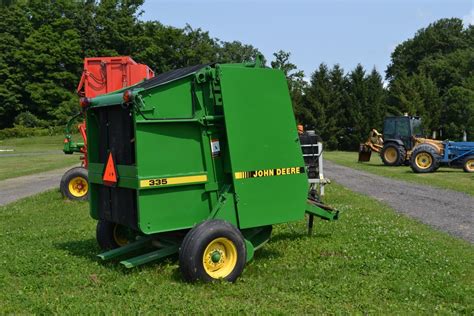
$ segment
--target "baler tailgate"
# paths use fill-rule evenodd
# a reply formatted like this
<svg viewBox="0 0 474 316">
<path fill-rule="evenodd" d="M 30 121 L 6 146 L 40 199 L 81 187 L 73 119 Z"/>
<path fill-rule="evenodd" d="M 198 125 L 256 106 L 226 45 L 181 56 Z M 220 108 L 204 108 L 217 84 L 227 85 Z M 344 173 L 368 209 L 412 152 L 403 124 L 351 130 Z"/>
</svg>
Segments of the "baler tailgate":
<svg viewBox="0 0 474 316">
<path fill-rule="evenodd" d="M 230 157 L 230 163 L 232 167 L 234 188 L 240 202 L 237 204 L 240 228 L 245 228 L 268 225 L 301 219 L 308 182 L 304 169 L 304 163 L 293 116 L 290 98 L 285 77 L 282 73 L 267 69 L 254 68 L 250 69 L 225 66 L 221 66 L 221 85 L 227 138 Z M 265 128 L 260 127 L 264 120 Z M 268 216 L 269 212 L 273 215 Z"/>
</svg>

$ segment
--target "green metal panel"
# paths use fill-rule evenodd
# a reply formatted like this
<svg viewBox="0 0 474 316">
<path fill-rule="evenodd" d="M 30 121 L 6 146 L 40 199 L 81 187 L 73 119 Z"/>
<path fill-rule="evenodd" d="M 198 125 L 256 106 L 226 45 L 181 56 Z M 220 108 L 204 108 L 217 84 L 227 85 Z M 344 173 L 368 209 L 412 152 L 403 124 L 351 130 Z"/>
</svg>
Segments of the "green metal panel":
<svg viewBox="0 0 474 316">
<path fill-rule="evenodd" d="M 301 169 L 304 165 L 285 75 L 280 71 L 271 69 L 230 67 L 222 64 L 219 69 L 219 74 L 222 93 L 228 146 L 235 190 L 237 197 L 237 206 L 240 228 L 246 228 L 267 225 L 301 219 L 304 215 L 308 185 L 306 173 Z"/>
<path fill-rule="evenodd" d="M 140 95 L 145 106 L 145 111 L 150 111 L 149 113 L 145 113 L 145 115 L 155 118 L 190 118 L 193 116 L 193 112 L 191 88 L 191 83 L 190 76 L 182 79 L 170 82 L 170 83 L 147 90 L 141 92 Z"/>
<path fill-rule="evenodd" d="M 187 185 L 150 190 L 140 190 L 138 202 L 139 210 L 139 226 L 142 232 L 146 234 L 190 228 L 208 217 L 209 211 L 209 204 L 207 194 L 205 194 L 203 184 L 196 185 Z"/>
<path fill-rule="evenodd" d="M 201 141 L 201 126 L 195 122 L 167 122 L 154 121 L 150 122 L 137 122 L 136 129 L 136 155 L 139 185 L 142 181 L 147 186 L 146 180 L 150 179 L 159 181 L 163 179 L 183 179 L 195 176 L 203 176 L 208 177 L 204 162 Z M 196 223 L 206 218 L 209 213 L 209 196 L 205 192 L 205 184 L 207 180 L 195 180 L 203 184 L 182 183 L 172 186 L 168 184 L 148 187 L 141 184 L 138 196 L 138 218 L 140 230 L 147 234 L 192 227 Z M 188 89 L 187 94 L 191 94 Z M 179 107 L 179 103 L 174 106 Z"/>
<path fill-rule="evenodd" d="M 201 145 L 201 134 L 200 125 L 196 123 L 168 123 L 156 121 L 144 123 L 137 122 L 136 131 L 136 155 L 138 172 L 139 178 L 148 178 L 173 175 L 174 174 L 199 173 L 205 173 L 204 162 Z"/>
<path fill-rule="evenodd" d="M 137 176 L 136 167 L 132 166 L 122 165 L 116 165 L 117 173 L 119 177 L 117 185 L 121 187 L 136 189 L 139 187 L 137 180 Z M 90 183 L 103 184 L 103 175 L 105 164 L 95 163 L 90 163 L 88 167 L 88 178 Z"/>
</svg>

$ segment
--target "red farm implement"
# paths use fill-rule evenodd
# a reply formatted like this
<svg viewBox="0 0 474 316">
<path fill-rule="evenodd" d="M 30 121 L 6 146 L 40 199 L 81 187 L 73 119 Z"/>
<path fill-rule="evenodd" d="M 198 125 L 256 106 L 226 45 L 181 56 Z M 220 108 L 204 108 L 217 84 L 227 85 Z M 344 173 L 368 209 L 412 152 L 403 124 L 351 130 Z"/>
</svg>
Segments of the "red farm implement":
<svg viewBox="0 0 474 316">
<path fill-rule="evenodd" d="M 96 57 L 84 59 L 84 68 L 81 79 L 77 88 L 77 94 L 81 97 L 80 102 L 81 108 L 88 104 L 90 98 L 113 92 L 135 84 L 144 80 L 154 77 L 154 72 L 146 65 L 135 62 L 131 57 L 125 56 L 119 56 L 117 57 Z M 61 179 L 60 188 L 63 196 L 73 200 L 82 200 L 87 199 L 89 190 L 88 183 L 87 169 L 88 165 L 87 149 L 86 124 L 82 110 L 70 119 L 67 123 L 63 150 L 65 154 L 81 153 L 81 167 L 74 167 L 66 172 Z M 73 126 L 77 126 L 77 129 L 83 140 L 78 142 L 73 140 Z"/>
</svg>

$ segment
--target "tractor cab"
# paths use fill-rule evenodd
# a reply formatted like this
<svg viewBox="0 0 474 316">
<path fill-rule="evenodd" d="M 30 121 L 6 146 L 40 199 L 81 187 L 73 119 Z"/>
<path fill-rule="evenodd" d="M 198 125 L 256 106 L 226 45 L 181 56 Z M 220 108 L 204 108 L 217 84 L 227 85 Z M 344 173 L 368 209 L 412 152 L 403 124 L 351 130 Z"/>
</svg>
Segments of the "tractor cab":
<svg viewBox="0 0 474 316">
<path fill-rule="evenodd" d="M 387 142 L 391 140 L 400 140 L 403 144 L 406 149 L 409 150 L 413 148 L 415 144 L 414 143 L 413 137 L 423 137 L 423 132 L 421 118 L 416 116 L 394 116 L 392 117 L 388 117 L 384 120 L 383 133 L 384 142 Z"/>
<path fill-rule="evenodd" d="M 417 142 L 424 141 L 421 118 L 417 116 L 394 116 L 385 118 L 383 128 L 383 132 L 381 135 L 377 130 L 372 129 L 366 142 L 361 144 L 359 148 L 359 162 L 363 162 L 370 161 L 372 151 L 379 153 L 384 164 L 390 166 L 398 166 L 407 163 L 413 148 Z"/>
</svg>

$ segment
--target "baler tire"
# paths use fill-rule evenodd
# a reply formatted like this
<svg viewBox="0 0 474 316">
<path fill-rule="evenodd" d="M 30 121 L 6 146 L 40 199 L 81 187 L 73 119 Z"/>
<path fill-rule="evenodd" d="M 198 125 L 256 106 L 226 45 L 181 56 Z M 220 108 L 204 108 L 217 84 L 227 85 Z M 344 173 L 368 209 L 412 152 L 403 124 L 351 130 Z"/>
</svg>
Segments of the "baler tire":
<svg viewBox="0 0 474 316">
<path fill-rule="evenodd" d="M 474 173 L 474 155 L 472 155 L 465 158 L 463 164 L 463 170 L 466 172 L 470 173 Z"/>
<path fill-rule="evenodd" d="M 240 276 L 246 263 L 246 249 L 244 237 L 238 229 L 228 222 L 221 220 L 208 220 L 199 224 L 188 232 L 183 241 L 179 251 L 179 260 L 180 270 L 185 280 L 189 282 L 194 282 L 198 280 L 206 282 L 211 282 L 220 279 L 233 282 Z M 215 262 L 213 257 L 216 251 L 220 261 Z M 215 265 L 215 270 L 210 271 L 208 266 Z M 206 257 L 208 257 L 207 263 L 204 262 Z M 217 247 L 212 250 L 212 246 Z"/>
<path fill-rule="evenodd" d="M 78 201 L 87 200 L 89 196 L 88 173 L 87 169 L 83 167 L 74 167 L 65 172 L 61 179 L 60 184 L 60 190 L 63 196 L 64 197 L 70 200 L 74 200 Z M 77 182 L 79 182 L 80 188 L 77 187 Z"/>
<path fill-rule="evenodd" d="M 123 233 L 119 235 L 118 229 L 126 229 L 125 227 L 115 223 L 103 220 L 99 220 L 97 224 L 96 231 L 96 239 L 99 246 L 103 251 L 114 249 L 118 248 L 127 244 L 133 239 L 129 237 L 128 234 L 123 234 Z"/>
<path fill-rule="evenodd" d="M 431 145 L 421 144 L 414 149 L 410 159 L 410 166 L 412 170 L 416 173 L 430 173 L 434 172 L 439 168 L 440 164 L 439 162 L 441 157 Z M 417 157 L 422 155 L 428 159 L 428 163 L 424 167 L 422 157 Z"/>
<path fill-rule="evenodd" d="M 383 163 L 387 166 L 400 166 L 405 162 L 406 158 L 406 149 L 402 146 L 399 145 L 395 143 L 389 143 L 385 145 L 384 146 L 380 154 Z M 391 161 L 387 159 L 386 154 L 387 150 L 392 150 L 396 153 L 396 157 Z"/>
</svg>

